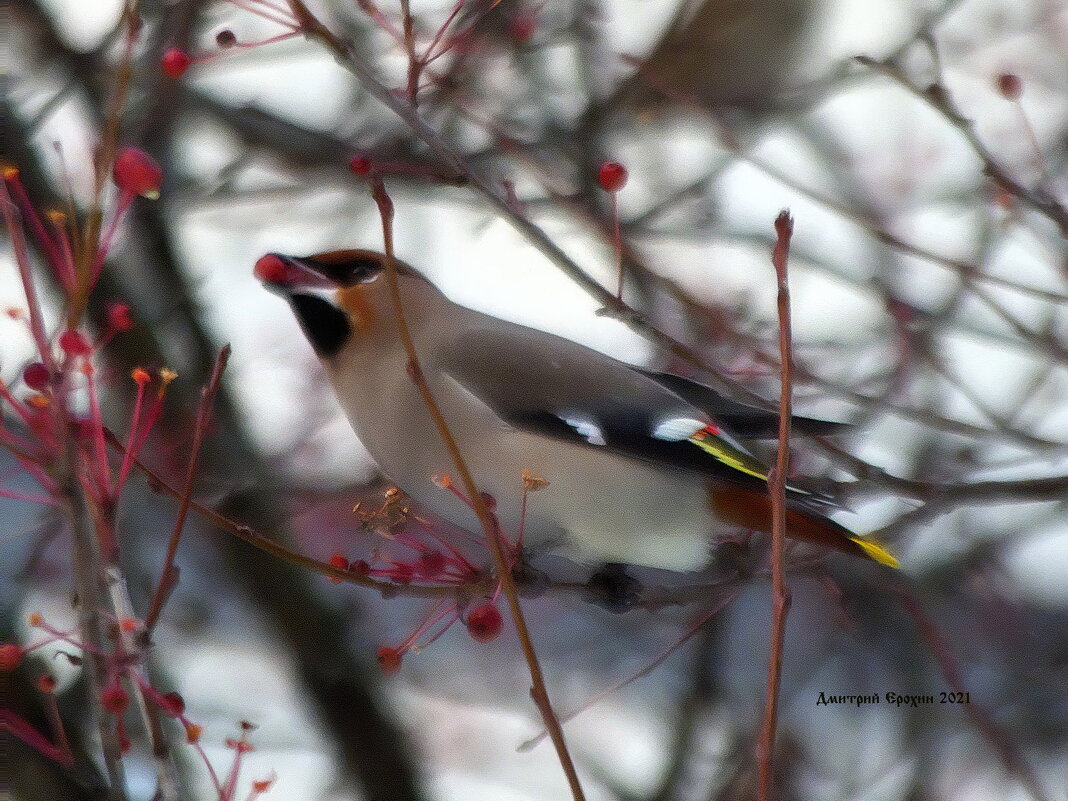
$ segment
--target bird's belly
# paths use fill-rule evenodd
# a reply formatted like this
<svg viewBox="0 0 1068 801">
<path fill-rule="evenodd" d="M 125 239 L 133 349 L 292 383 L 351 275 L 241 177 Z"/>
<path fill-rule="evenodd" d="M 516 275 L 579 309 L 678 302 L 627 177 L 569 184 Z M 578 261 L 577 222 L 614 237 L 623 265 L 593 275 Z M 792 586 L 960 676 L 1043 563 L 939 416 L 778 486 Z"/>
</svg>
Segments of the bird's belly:
<svg viewBox="0 0 1068 801">
<path fill-rule="evenodd" d="M 709 540 L 715 524 L 708 507 L 707 482 L 700 476 L 674 471 L 599 448 L 538 435 L 503 424 L 492 410 L 445 375 L 431 382 L 434 395 L 480 490 L 493 496 L 504 532 L 513 541 L 519 532 L 525 471 L 550 482 L 548 487 L 529 495 L 523 537 L 532 546 L 561 539 L 561 551 L 578 560 L 624 562 L 681 571 L 698 569 L 707 561 Z M 347 399 L 346 410 L 355 431 L 386 476 L 423 506 L 454 524 L 473 532 L 481 531 L 476 515 L 461 499 L 434 483 L 433 478 L 448 475 L 458 489 L 463 489 L 454 464 L 417 388 L 402 370 L 392 386 L 339 388 L 339 397 Z"/>
</svg>

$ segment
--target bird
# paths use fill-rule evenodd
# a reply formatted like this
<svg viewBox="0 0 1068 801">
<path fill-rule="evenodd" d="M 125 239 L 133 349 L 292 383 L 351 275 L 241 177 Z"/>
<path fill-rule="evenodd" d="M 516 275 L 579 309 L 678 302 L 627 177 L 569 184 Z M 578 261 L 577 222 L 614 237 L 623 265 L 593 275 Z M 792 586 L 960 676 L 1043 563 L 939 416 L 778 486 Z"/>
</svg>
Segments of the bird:
<svg viewBox="0 0 1068 801">
<path fill-rule="evenodd" d="M 608 103 L 610 107 L 629 106 L 639 111 L 652 111 L 680 103 L 716 110 L 735 108 L 759 115 L 773 110 L 782 104 L 791 83 L 800 83 L 796 67 L 817 16 L 813 0 L 686 0 L 679 7 L 673 19 L 649 54 L 643 58 L 635 74 L 623 82 Z"/>
<path fill-rule="evenodd" d="M 771 532 L 768 471 L 745 441 L 775 435 L 778 414 L 734 401 L 688 378 L 632 366 L 570 340 L 458 305 L 413 267 L 394 259 L 401 308 L 425 379 L 481 492 L 492 497 L 502 530 L 515 536 L 522 524 L 524 544 L 553 551 L 580 563 L 634 565 L 680 572 L 697 572 L 709 564 L 714 539 L 743 531 Z M 385 475 L 419 505 L 463 530 L 482 531 L 470 504 L 440 486 L 440 477 L 454 473 L 454 464 L 411 373 L 408 355 L 392 301 L 385 254 L 354 248 L 296 257 L 271 252 L 256 261 L 254 276 L 287 301 L 318 358 L 355 433 Z M 836 506 L 829 497 L 789 482 L 787 486 L 787 537 L 897 568 L 896 558 L 879 544 L 856 534 L 827 515 Z M 842 425 L 798 416 L 793 423 L 800 431 L 825 432 Z M 522 505 L 524 476 L 535 476 L 549 483 Z"/>
</svg>

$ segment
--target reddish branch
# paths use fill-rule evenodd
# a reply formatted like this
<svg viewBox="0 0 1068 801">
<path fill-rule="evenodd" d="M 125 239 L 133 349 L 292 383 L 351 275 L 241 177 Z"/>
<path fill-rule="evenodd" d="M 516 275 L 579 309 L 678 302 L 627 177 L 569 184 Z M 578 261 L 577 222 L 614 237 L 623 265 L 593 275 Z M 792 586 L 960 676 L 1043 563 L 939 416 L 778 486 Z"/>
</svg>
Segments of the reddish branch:
<svg viewBox="0 0 1068 801">
<path fill-rule="evenodd" d="M 958 109 L 945 85 L 940 80 L 922 87 L 910 79 L 896 63 L 860 56 L 857 62 L 889 78 L 925 102 L 945 119 L 965 139 L 972 150 L 983 163 L 983 170 L 999 187 L 1056 223 L 1063 237 L 1068 237 L 1068 208 L 1044 190 L 1026 187 L 1011 176 L 1006 168 L 997 161 L 978 135 L 972 122 Z"/>
<path fill-rule="evenodd" d="M 403 587 L 388 581 L 382 581 L 342 569 L 292 550 L 251 527 L 234 520 L 219 512 L 190 499 L 189 507 L 214 526 L 273 556 L 296 566 L 308 569 L 340 582 L 351 583 L 377 590 L 386 596 L 403 595 L 413 597 L 437 598 L 447 594 L 455 594 L 462 589 L 473 590 L 478 588 L 467 586 L 462 588 L 411 584 Z M 147 478 L 151 488 L 181 502 L 184 496 L 182 491 L 173 487 L 138 458 L 133 458 L 132 465 Z M 125 453 L 125 447 L 119 438 L 109 430 L 105 430 L 105 437 L 109 445 L 120 453 Z"/>
<path fill-rule="evenodd" d="M 462 584 L 402 584 L 378 579 L 336 567 L 329 562 L 322 561 L 293 550 L 251 527 L 190 499 L 189 507 L 210 524 L 260 550 L 297 567 L 307 569 L 341 583 L 349 583 L 377 591 L 385 597 L 404 597 L 434 599 L 449 597 L 458 599 L 474 597 L 492 592 L 496 585 L 487 575 Z M 686 605 L 707 600 L 710 592 L 720 592 L 723 587 L 723 581 L 676 586 L 644 587 L 642 608 L 654 611 L 670 606 Z M 130 462 L 147 480 L 151 489 L 179 501 L 183 499 L 183 491 L 169 484 L 164 478 L 137 458 Z M 554 590 L 585 595 L 588 589 L 585 582 L 553 581 L 548 585 Z M 125 453 L 125 446 L 113 432 L 105 429 L 105 437 L 109 445 L 120 454 Z"/>
<path fill-rule="evenodd" d="M 584 801 L 585 797 L 574 763 L 566 744 L 560 722 L 551 704 L 541 668 L 519 600 L 519 593 L 512 574 L 512 567 L 505 552 L 499 525 L 486 504 L 426 380 L 407 324 L 399 289 L 393 243 L 393 205 L 380 178 L 372 181 L 373 195 L 382 219 L 388 281 L 395 315 L 408 358 L 409 374 L 419 391 L 452 459 L 493 553 L 502 592 L 506 597 L 531 677 L 531 696 L 540 712 L 556 751 L 575 801 Z"/>
<path fill-rule="evenodd" d="M 777 238 L 772 257 L 778 284 L 779 341 L 781 360 L 781 383 L 777 461 L 768 481 L 772 510 L 772 580 L 773 602 L 766 698 L 758 748 L 758 801 L 769 801 L 773 770 L 773 757 L 787 613 L 791 603 L 791 595 L 785 583 L 784 573 L 786 524 L 785 488 L 788 471 L 792 397 L 791 373 L 792 353 L 788 267 L 789 247 L 793 229 L 793 219 L 786 210 L 777 216 L 775 223 Z"/>
<path fill-rule="evenodd" d="M 228 343 L 219 352 L 208 384 L 203 388 L 196 418 L 188 467 L 179 507 L 170 539 L 162 571 L 145 620 L 146 631 L 151 632 L 158 621 L 159 616 L 177 581 L 177 569 L 174 563 L 179 542 L 192 501 L 191 497 L 199 463 L 199 457 L 210 419 L 213 402 L 219 389 L 222 376 L 230 356 L 231 349 Z"/>
<path fill-rule="evenodd" d="M 111 93 L 102 125 L 102 135 L 94 156 L 94 191 L 91 203 L 85 217 L 82 241 L 75 243 L 75 266 L 78 279 L 67 309 L 67 326 L 74 327 L 85 311 L 92 280 L 93 265 L 100 249 L 100 239 L 103 216 L 104 190 L 119 147 L 120 127 L 128 93 L 132 82 L 134 50 L 140 34 L 141 24 L 137 0 L 124 0 L 120 25 L 124 28 L 122 57 L 116 67 L 110 87 Z"/>
</svg>

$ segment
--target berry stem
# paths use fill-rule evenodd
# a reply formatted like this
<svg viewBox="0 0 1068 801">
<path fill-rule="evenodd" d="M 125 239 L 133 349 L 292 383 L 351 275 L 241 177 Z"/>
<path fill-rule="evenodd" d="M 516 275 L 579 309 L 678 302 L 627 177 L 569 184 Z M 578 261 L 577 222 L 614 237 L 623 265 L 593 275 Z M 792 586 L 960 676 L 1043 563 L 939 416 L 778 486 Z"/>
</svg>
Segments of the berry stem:
<svg viewBox="0 0 1068 801">
<path fill-rule="evenodd" d="M 611 196 L 611 209 L 613 221 L 613 241 L 615 253 L 617 277 L 616 301 L 621 306 L 623 302 L 623 293 L 624 277 L 622 255 L 622 248 L 620 224 L 618 205 L 618 193 L 612 191 Z"/>
</svg>

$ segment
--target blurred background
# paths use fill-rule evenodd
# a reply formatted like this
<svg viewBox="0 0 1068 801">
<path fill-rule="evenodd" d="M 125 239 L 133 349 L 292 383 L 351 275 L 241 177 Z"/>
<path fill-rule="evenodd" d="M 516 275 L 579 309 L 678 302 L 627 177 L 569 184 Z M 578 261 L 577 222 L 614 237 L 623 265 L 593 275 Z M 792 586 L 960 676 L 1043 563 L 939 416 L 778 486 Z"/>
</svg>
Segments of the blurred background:
<svg viewBox="0 0 1068 801">
<path fill-rule="evenodd" d="M 120 142 L 148 150 L 165 169 L 162 198 L 135 202 L 90 309 L 100 319 L 109 300 L 126 301 L 139 325 L 107 346 L 103 373 L 122 378 L 136 365 L 173 367 L 180 375 L 145 459 L 167 476 L 183 475 L 196 399 L 222 342 L 234 347 L 201 471 L 197 499 L 321 559 L 371 551 L 351 508 L 379 501 L 387 484 L 350 430 L 287 306 L 252 278 L 252 264 L 267 251 L 301 254 L 342 247 L 381 248 L 381 227 L 366 178 L 349 171 L 353 155 L 379 168 L 396 205 L 397 252 L 458 302 L 578 340 L 628 362 L 688 374 L 740 399 L 779 397 L 772 220 L 786 207 L 796 219 L 791 268 L 798 412 L 855 424 L 834 439 L 796 441 L 793 465 L 843 498 L 842 523 L 877 536 L 895 551 L 926 616 L 912 615 L 883 573 L 835 556 L 797 561 L 786 644 L 777 771 L 781 799 L 1064 799 L 1068 760 L 1068 7 L 1060 0 L 705 0 L 412 1 L 416 49 L 422 54 L 457 7 L 415 96 L 420 114 L 509 207 L 496 208 L 315 42 L 299 37 L 252 46 L 284 32 L 285 3 L 180 1 L 140 3 L 144 26 Z M 514 636 L 479 645 L 459 625 L 386 679 L 373 661 L 377 646 L 403 641 L 428 611 L 428 601 L 378 596 L 292 567 L 193 519 L 179 553 L 181 577 L 151 651 L 154 682 L 183 694 L 209 757 L 225 767 L 239 720 L 255 723 L 249 775 L 277 774 L 268 798 L 317 801 L 565 798 L 568 791 L 550 746 L 516 750 L 540 729 Z M 649 665 L 718 597 L 724 561 L 746 567 L 729 585 L 736 598 L 655 671 L 596 704 L 565 727 L 590 798 L 644 801 L 753 798 L 753 750 L 763 702 L 770 607 L 764 537 L 719 546 L 707 576 L 634 571 L 671 602 L 614 614 L 562 585 L 584 581 L 594 567 L 541 559 L 551 589 L 526 603 L 555 702 L 564 712 Z M 3 150 L 42 209 L 90 196 L 92 155 L 121 47 L 117 1 L 15 0 L 9 7 Z M 67 538 L 57 519 L 33 504 L 0 498 L 0 640 L 33 642 L 29 611 L 73 627 Z M 615 291 L 610 198 L 596 183 L 604 159 L 626 164 L 631 179 L 619 195 L 627 301 L 654 327 L 692 348 L 703 368 L 612 316 L 514 223 L 532 221 L 590 278 Z M 401 6 L 350 1 L 310 5 L 401 98 L 411 101 Z M 138 481 L 121 507 L 123 557 L 136 607 L 148 601 L 175 508 Z M 9 767 L 18 799 L 92 798 L 85 784 L 13 740 Z M 76 723 L 87 710 L 78 669 L 44 648 L 6 681 L 7 702 L 35 713 L 32 673 L 45 664 L 57 675 L 63 713 Z M 0 376 L 13 388 L 33 348 L 24 326 L 0 317 Z M 917 708 L 816 704 L 820 696 L 893 693 L 935 697 Z M 190 799 L 212 797 L 202 761 L 178 755 Z M 0 307 L 26 303 L 9 256 L 0 268 Z M 160 72 L 160 55 L 177 46 L 194 59 L 179 81 Z M 154 775 L 130 757 L 131 798 L 152 798 Z M 130 399 L 116 377 L 107 396 L 113 426 L 121 431 Z M 2 454 L 2 486 L 30 491 L 32 483 Z M 938 704 L 940 692 L 968 689 L 971 705 Z"/>
</svg>

